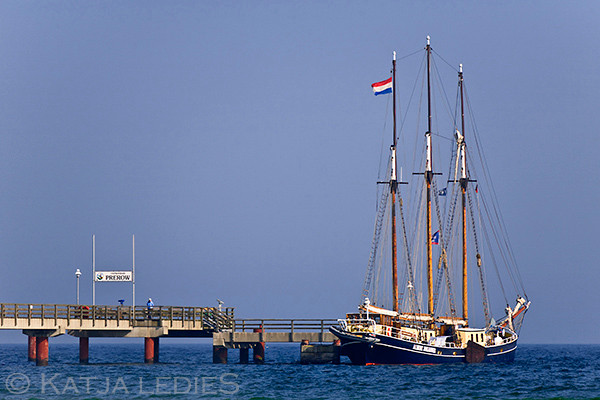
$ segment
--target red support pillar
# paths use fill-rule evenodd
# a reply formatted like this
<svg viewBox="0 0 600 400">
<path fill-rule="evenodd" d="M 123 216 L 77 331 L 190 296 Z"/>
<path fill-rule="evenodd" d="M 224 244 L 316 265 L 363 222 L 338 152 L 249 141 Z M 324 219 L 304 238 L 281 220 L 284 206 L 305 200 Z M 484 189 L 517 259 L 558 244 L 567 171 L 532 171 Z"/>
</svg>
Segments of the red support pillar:
<svg viewBox="0 0 600 400">
<path fill-rule="evenodd" d="M 36 361 L 36 337 L 32 336 L 28 336 L 28 360 L 31 361 Z"/>
<path fill-rule="evenodd" d="M 154 363 L 155 361 L 155 343 L 154 338 L 149 337 L 145 337 L 145 363 Z"/>
<path fill-rule="evenodd" d="M 48 337 L 36 337 L 36 366 L 48 366 L 49 350 L 48 341 Z"/>
<path fill-rule="evenodd" d="M 79 360 L 80 364 L 88 364 L 89 362 L 89 338 L 87 337 L 80 337 L 79 340 Z"/>
<path fill-rule="evenodd" d="M 216 364 L 226 364 L 227 362 L 227 348 L 223 346 L 213 346 L 213 363 Z"/>
<path fill-rule="evenodd" d="M 265 353 L 265 342 L 257 342 L 259 343 L 255 343 L 253 350 L 253 359 L 254 363 L 256 363 L 260 364 L 264 363 Z M 252 332 L 258 333 L 262 333 L 264 329 L 260 328 L 255 328 Z"/>
</svg>

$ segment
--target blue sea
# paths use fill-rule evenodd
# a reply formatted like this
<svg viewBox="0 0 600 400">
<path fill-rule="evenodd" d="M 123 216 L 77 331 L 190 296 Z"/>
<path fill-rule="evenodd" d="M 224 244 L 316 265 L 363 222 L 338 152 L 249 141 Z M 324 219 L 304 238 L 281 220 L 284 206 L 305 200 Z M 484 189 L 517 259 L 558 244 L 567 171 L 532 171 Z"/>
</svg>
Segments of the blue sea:
<svg viewBox="0 0 600 400">
<path fill-rule="evenodd" d="M 299 360 L 299 344 L 267 344 L 265 365 L 239 365 L 239 351 L 229 350 L 229 363 L 225 365 L 212 365 L 212 347 L 210 343 L 198 343 L 186 344 L 162 340 L 160 346 L 160 364 L 149 365 L 143 364 L 143 343 L 111 344 L 92 339 L 90 343 L 90 365 L 78 365 L 78 344 L 50 344 L 50 366 L 37 368 L 34 363 L 28 362 L 26 345 L 0 345 L 0 399 L 175 399 L 222 398 L 261 399 L 389 399 L 393 398 L 412 399 L 600 399 L 600 345 L 520 345 L 515 362 L 510 364 L 475 364 L 408 366 L 353 366 L 343 357 L 341 365 L 300 365 Z"/>
</svg>

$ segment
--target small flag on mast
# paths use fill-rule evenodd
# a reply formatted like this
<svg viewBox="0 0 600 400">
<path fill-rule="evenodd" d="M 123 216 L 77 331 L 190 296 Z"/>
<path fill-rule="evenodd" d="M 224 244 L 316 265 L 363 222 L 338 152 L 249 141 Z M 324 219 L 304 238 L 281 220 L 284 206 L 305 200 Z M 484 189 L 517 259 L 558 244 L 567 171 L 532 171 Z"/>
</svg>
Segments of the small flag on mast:
<svg viewBox="0 0 600 400">
<path fill-rule="evenodd" d="M 439 245 L 439 230 L 432 235 L 431 243 L 434 245 Z"/>
<path fill-rule="evenodd" d="M 375 96 L 380 95 L 391 93 L 392 93 L 392 78 L 390 77 L 389 79 L 379 82 L 374 83 L 371 85 Z"/>
<path fill-rule="evenodd" d="M 442 188 L 444 189 L 439 190 L 439 193 L 438 191 L 439 196 L 446 196 L 447 194 L 447 188 Z"/>
</svg>

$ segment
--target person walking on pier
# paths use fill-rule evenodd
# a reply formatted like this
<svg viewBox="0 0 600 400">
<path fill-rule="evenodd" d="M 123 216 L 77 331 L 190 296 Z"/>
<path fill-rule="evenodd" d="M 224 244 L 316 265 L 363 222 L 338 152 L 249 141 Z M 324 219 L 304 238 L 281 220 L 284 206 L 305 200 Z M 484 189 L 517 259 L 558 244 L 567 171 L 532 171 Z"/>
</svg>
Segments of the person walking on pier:
<svg viewBox="0 0 600 400">
<path fill-rule="evenodd" d="M 149 298 L 147 303 L 147 307 L 148 319 L 152 319 L 152 312 L 154 305 L 151 298 Z"/>
</svg>

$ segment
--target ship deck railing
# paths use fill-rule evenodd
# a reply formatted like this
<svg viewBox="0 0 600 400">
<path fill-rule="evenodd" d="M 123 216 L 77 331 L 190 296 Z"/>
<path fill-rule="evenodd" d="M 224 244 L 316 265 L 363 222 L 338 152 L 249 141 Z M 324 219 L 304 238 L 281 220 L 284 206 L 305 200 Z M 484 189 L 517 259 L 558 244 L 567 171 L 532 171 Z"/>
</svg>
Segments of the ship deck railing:
<svg viewBox="0 0 600 400">
<path fill-rule="evenodd" d="M 417 343 L 426 343 L 428 342 L 419 341 L 416 335 L 403 328 L 398 328 L 393 326 L 377 324 L 374 319 L 356 318 L 352 318 L 350 319 L 339 319 L 338 321 L 342 329 L 352 332 L 355 331 L 366 331 L 380 334 L 386 336 L 398 338 Z"/>
<path fill-rule="evenodd" d="M 365 331 L 371 329 L 371 333 L 375 331 L 376 323 L 373 319 L 361 318 L 354 318 L 352 319 L 338 319 L 337 321 L 340 326 L 343 330 L 351 330 L 350 327 L 354 327 L 359 328 L 356 330 Z"/>
<path fill-rule="evenodd" d="M 514 341 L 518 338 L 515 336 L 509 336 L 511 337 L 503 338 L 502 337 L 502 341 L 499 343 L 495 343 L 492 345 L 500 345 L 509 343 Z"/>
</svg>

